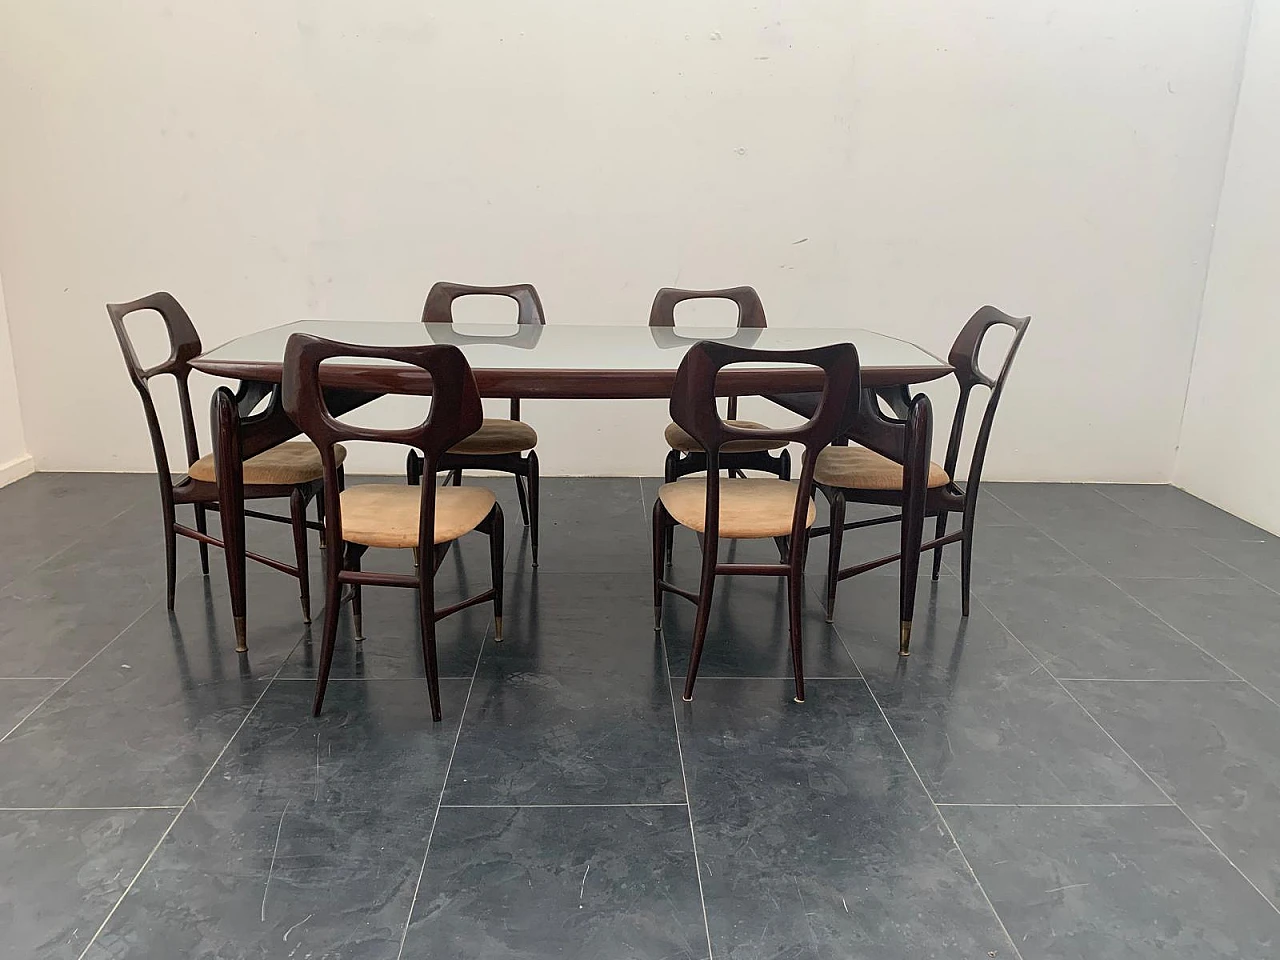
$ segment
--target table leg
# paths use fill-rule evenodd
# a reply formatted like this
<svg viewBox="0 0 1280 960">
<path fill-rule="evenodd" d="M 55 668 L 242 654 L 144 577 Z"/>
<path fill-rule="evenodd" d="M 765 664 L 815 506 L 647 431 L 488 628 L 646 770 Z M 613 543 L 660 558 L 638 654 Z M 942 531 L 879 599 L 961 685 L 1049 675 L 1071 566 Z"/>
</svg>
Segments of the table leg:
<svg viewBox="0 0 1280 960">
<path fill-rule="evenodd" d="M 903 505 L 901 528 L 900 637 L 900 656 L 909 656 L 910 642 L 923 537 L 931 446 L 932 421 L 930 400 L 921 393 L 911 401 L 905 423 Z"/>
<path fill-rule="evenodd" d="M 219 500 L 219 513 L 236 638 L 236 651 L 247 652 L 246 605 L 246 560 L 243 464 L 239 413 L 236 398 L 228 388 L 220 387 L 213 393 L 211 414 L 213 423 L 215 471 Z"/>
</svg>

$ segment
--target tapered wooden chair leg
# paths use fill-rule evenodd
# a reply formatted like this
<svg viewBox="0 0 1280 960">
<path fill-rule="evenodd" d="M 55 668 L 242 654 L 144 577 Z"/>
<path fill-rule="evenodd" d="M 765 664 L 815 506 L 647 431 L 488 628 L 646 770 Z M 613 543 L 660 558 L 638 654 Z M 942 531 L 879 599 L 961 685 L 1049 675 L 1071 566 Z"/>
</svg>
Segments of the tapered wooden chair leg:
<svg viewBox="0 0 1280 960">
<path fill-rule="evenodd" d="M 300 603 L 305 624 L 311 622 L 307 533 L 307 500 L 301 488 L 295 487 L 290 496 L 291 521 L 295 552 L 295 560 L 298 572 Z"/>
<path fill-rule="evenodd" d="M 702 569 L 692 645 L 683 697 L 684 701 L 691 701 L 708 625 L 710 609 L 713 597 L 718 551 L 718 537 L 704 535 Z"/>
<path fill-rule="evenodd" d="M 833 622 L 839 573 L 846 512 L 846 501 L 843 493 L 837 489 L 830 499 L 829 522 L 830 527 L 828 561 L 826 580 L 826 622 Z"/>
<path fill-rule="evenodd" d="M 442 721 L 442 715 L 436 645 L 436 628 L 434 594 L 434 571 L 428 571 L 424 565 L 420 568 L 419 581 L 419 600 L 422 649 L 426 670 L 430 703 L 433 721 Z"/>
<path fill-rule="evenodd" d="M 527 456 L 529 509 L 529 525 L 532 566 L 537 567 L 539 555 L 540 480 L 539 463 L 536 452 L 531 450 Z"/>
<path fill-rule="evenodd" d="M 503 568 L 504 546 L 504 516 L 500 505 L 495 503 L 487 522 L 487 530 L 490 541 L 491 574 L 494 593 L 493 602 L 495 622 L 495 642 L 501 642 L 503 638 L 503 597 L 504 583 Z"/>
<path fill-rule="evenodd" d="M 202 504 L 195 504 L 196 529 L 203 534 L 207 534 L 207 508 Z M 202 573 L 205 577 L 209 575 L 209 549 L 207 544 L 200 542 L 199 551 Z"/>
<path fill-rule="evenodd" d="M 803 564 L 798 562 L 787 577 L 788 591 L 789 634 L 792 657 L 795 688 L 795 702 L 803 703 L 805 699 L 802 642 Z"/>
<path fill-rule="evenodd" d="M 941 546 L 934 548 L 933 552 L 932 575 L 932 580 L 936 582 L 939 580 L 942 561 L 943 548 Z M 945 536 L 948 519 L 948 512 L 942 511 L 937 518 L 935 529 L 935 539 L 940 539 Z"/>
</svg>

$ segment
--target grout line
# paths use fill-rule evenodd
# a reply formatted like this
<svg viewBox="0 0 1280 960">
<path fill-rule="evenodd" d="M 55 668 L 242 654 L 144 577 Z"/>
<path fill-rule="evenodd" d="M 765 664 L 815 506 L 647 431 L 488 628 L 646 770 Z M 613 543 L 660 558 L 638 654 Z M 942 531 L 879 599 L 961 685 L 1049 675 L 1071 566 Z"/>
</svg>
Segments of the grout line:
<svg viewBox="0 0 1280 960">
<path fill-rule="evenodd" d="M 39 676 L 31 677 L 9 676 L 0 677 L 0 682 L 5 681 L 42 681 L 49 682 L 60 681 L 64 682 L 72 678 L 69 677 L 51 677 Z"/>
<path fill-rule="evenodd" d="M 1060 682 L 1096 682 L 1119 683 L 1209 683 L 1247 683 L 1241 678 L 1202 678 L 1180 679 L 1150 678 L 1104 678 L 1082 677 L 1054 677 Z"/>
<path fill-rule="evenodd" d="M 0 813 L 33 812 L 92 812 L 96 811 L 105 812 L 154 810 L 181 810 L 181 805 L 128 805 L 124 806 L 83 806 L 61 807 L 0 807 Z"/>
<path fill-rule="evenodd" d="M 946 819 L 939 804 L 934 800 L 933 796 L 889 719 L 873 689 L 864 674 L 863 682 L 876 707 L 916 778 L 962 861 L 1007 940 L 1017 960 L 1022 960 L 1022 955 L 1000 915 Z M 857 663 L 839 631 L 832 625 L 833 630 L 847 654 L 857 667 Z"/>
<path fill-rule="evenodd" d="M 1057 678 L 1032 650 L 1016 636 L 978 595 L 974 596 L 977 601 L 1016 642 L 1044 667 L 1045 671 L 1077 706 L 1084 712 L 1116 747 L 1156 788 L 1226 861 L 1276 913 L 1280 915 L 1280 906 L 1264 893 L 1257 885 L 1183 808 L 1163 786 L 1142 767 L 1088 708 L 1081 703 L 1061 679 Z M 1200 646 L 1143 605 L 1135 598 L 1131 598 L 1194 645 Z M 1031 526 L 1073 556 L 1077 556 L 1043 530 L 1031 523 Z M 1104 578 L 1123 594 L 1129 596 L 1104 573 Z M 1243 681 L 1239 674 L 1217 658 L 1212 657 Z M 1272 702 L 1277 702 L 1249 683 L 1250 687 Z M 1005 504 L 1016 515 L 1026 519 L 1017 511 Z M 1214 656 L 1201 648 L 1208 656 Z"/>
<path fill-rule="evenodd" d="M 449 776 L 463 727 L 467 708 L 488 639 L 488 631 L 480 646 L 469 686 L 459 716 L 458 726 L 453 746 L 446 766 L 436 810 L 428 835 L 421 868 L 416 883 L 396 956 L 396 960 L 400 960 L 403 955 L 404 948 L 426 867 L 434 832 L 438 823 Z"/>
<path fill-rule="evenodd" d="M 161 601 L 157 599 L 143 609 L 141 613 L 87 660 L 81 666 L 46 695 L 12 727 L 0 737 L 0 742 L 4 741 L 43 706 L 47 702 L 100 656 L 122 636 L 131 629 L 145 616 L 158 606 Z M 185 582 L 193 574 L 189 574 L 179 580 L 177 586 Z"/>
<path fill-rule="evenodd" d="M 187 808 L 221 761 L 223 757 L 273 684 L 275 674 L 267 682 L 258 697 L 247 711 L 231 736 L 166 828 L 123 892 L 112 907 L 87 943 L 78 960 L 84 960 L 99 937 L 171 832 Z M 276 670 L 276 676 L 283 667 L 283 662 Z"/>
<path fill-rule="evenodd" d="M 504 804 L 441 804 L 441 809 L 561 809 L 626 808 L 675 807 L 687 807 L 687 802 L 655 802 L 651 803 L 590 803 L 580 804 L 558 803 Z"/>
<path fill-rule="evenodd" d="M 667 685 L 672 704 L 673 722 L 677 748 L 686 800 L 692 849 L 707 942 L 707 960 L 714 960 L 706 903 L 701 874 L 700 858 L 698 852 L 697 843 L 680 732 L 678 713 L 675 698 L 674 678 L 670 669 L 670 661 L 665 636 L 665 629 L 660 634 L 663 659 L 668 678 Z"/>
<path fill-rule="evenodd" d="M 952 802 L 936 802 L 935 806 L 965 808 L 969 807 L 986 808 L 1057 808 L 1068 809 L 1083 808 L 1171 808 L 1177 805 L 1172 803 L 1005 803 L 983 802 L 974 803 Z"/>
</svg>

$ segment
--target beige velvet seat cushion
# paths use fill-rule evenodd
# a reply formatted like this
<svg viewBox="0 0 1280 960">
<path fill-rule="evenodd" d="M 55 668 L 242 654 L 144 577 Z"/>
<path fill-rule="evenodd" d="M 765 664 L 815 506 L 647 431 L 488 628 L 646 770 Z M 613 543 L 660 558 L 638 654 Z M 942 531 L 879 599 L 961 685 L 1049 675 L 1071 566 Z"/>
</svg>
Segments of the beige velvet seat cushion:
<svg viewBox="0 0 1280 960">
<path fill-rule="evenodd" d="M 790 535 L 798 488 L 797 484 L 782 480 L 754 479 L 721 479 L 720 486 L 719 537 L 733 539 L 751 539 Z M 659 491 L 659 497 L 667 511 L 678 523 L 699 533 L 705 531 L 706 485 L 705 477 L 664 484 Z M 811 526 L 815 521 L 816 507 L 810 498 L 805 526 Z"/>
<path fill-rule="evenodd" d="M 342 536 L 345 541 L 382 548 L 405 548 L 418 546 L 419 515 L 422 491 L 420 487 L 383 484 L 367 484 L 351 487 L 340 494 Z M 471 531 L 485 519 L 495 504 L 495 496 L 489 489 L 479 486 L 451 487 L 438 487 L 436 493 L 435 543 L 450 542 Z"/>
<path fill-rule="evenodd" d="M 243 482 L 247 485 L 292 485 L 304 483 L 323 478 L 323 472 L 319 450 L 310 441 L 294 441 L 282 444 L 245 461 L 243 465 Z M 195 462 L 188 470 L 188 474 L 193 480 L 216 483 L 215 467 L 213 454 L 208 454 Z M 336 464 L 340 465 L 345 461 L 346 449 L 338 443 L 334 448 Z"/>
<path fill-rule="evenodd" d="M 517 420 L 485 418 L 479 430 L 450 449 L 451 453 L 478 455 L 493 455 L 519 453 L 532 449 L 536 446 L 538 438 L 535 430 L 528 424 Z"/>
<path fill-rule="evenodd" d="M 866 448 L 851 445 L 829 447 L 821 451 L 815 466 L 815 480 L 822 484 L 849 489 L 876 490 L 901 490 L 903 486 L 903 466 Z M 932 461 L 929 468 L 928 488 L 944 487 L 950 479 L 944 469 Z"/>
<path fill-rule="evenodd" d="M 664 436 L 670 448 L 683 453 L 695 453 L 703 451 L 702 445 L 677 424 L 673 422 L 666 427 Z M 787 442 L 780 440 L 736 440 L 726 443 L 721 449 L 721 453 L 740 453 L 759 452 L 780 449 L 787 446 Z M 743 420 L 730 420 L 725 422 L 730 425 L 745 428 L 766 429 L 765 425 L 753 421 Z"/>
</svg>

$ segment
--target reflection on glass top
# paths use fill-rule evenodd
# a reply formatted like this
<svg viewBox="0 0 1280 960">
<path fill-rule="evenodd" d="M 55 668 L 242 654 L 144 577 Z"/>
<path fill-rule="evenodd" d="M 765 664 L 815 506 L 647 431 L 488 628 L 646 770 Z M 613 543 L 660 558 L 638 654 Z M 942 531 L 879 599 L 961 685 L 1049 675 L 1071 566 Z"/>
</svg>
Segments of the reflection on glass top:
<svg viewBox="0 0 1280 960">
<path fill-rule="evenodd" d="M 200 360 L 211 362 L 281 363 L 289 336 L 298 332 L 349 343 L 382 346 L 406 346 L 449 342 L 460 346 L 473 368 L 484 369 L 674 370 L 689 345 L 703 339 L 720 340 L 758 349 L 783 350 L 802 349 L 840 342 L 853 342 L 863 367 L 941 367 L 946 363 L 911 343 L 865 329 L 783 327 L 739 330 L 732 328 L 575 325 L 426 324 L 415 322 L 304 320 L 267 329 L 232 341 L 205 353 Z"/>
</svg>

